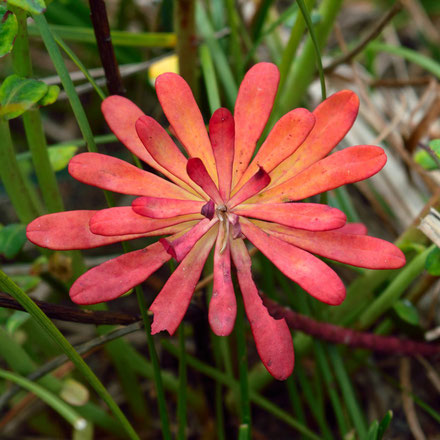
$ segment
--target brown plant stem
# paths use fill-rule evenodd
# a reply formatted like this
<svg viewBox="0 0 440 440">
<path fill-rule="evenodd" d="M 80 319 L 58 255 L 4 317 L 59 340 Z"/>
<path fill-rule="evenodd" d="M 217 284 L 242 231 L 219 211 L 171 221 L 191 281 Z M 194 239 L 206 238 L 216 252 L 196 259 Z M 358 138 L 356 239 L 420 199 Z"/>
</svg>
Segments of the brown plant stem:
<svg viewBox="0 0 440 440">
<path fill-rule="evenodd" d="M 174 17 L 175 30 L 177 38 L 177 46 L 176 48 L 179 61 L 179 73 L 189 85 L 195 96 L 197 97 L 197 49 L 197 40 L 195 26 L 195 0 L 175 0 L 174 5 L 175 12 Z"/>
<path fill-rule="evenodd" d="M 91 14 L 91 18 L 97 43 L 97 45 L 101 61 L 105 73 L 108 91 L 112 95 L 125 95 L 125 90 L 121 78 L 111 39 L 109 22 L 107 15 L 106 6 L 104 0 L 89 0 Z"/>
<path fill-rule="evenodd" d="M 366 332 L 362 332 L 315 320 L 307 316 L 298 313 L 284 307 L 263 296 L 263 300 L 271 315 L 277 318 L 285 318 L 289 327 L 294 330 L 298 330 L 310 335 L 329 342 L 346 345 L 355 348 L 360 348 L 397 355 L 416 356 L 434 356 L 440 354 L 440 344 L 434 344 L 393 337 L 382 336 Z M 39 306 L 50 318 L 73 322 L 106 325 L 129 325 L 137 322 L 142 318 L 137 314 L 103 311 L 79 310 L 72 307 L 56 305 L 41 301 L 35 301 Z M 7 294 L 0 293 L 0 307 L 18 310 L 23 310 L 21 306 Z"/>
<path fill-rule="evenodd" d="M 362 348 L 374 351 L 384 352 L 395 355 L 416 356 L 416 355 L 429 356 L 440 355 L 440 344 L 432 344 L 394 337 L 390 337 L 382 336 L 367 332 L 361 332 L 331 324 L 317 321 L 307 316 L 297 313 L 278 304 L 264 297 L 263 300 L 271 315 L 278 319 L 285 318 L 289 328 L 301 331 L 307 334 L 329 342 L 346 345 L 355 348 Z"/>
</svg>

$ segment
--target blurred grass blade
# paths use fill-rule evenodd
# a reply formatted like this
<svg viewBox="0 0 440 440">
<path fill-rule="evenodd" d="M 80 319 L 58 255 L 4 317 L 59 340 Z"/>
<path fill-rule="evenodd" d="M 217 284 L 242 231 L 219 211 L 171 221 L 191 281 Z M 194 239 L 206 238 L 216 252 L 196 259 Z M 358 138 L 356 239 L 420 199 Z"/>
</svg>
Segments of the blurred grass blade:
<svg viewBox="0 0 440 440">
<path fill-rule="evenodd" d="M 9 380 L 17 384 L 21 387 L 33 393 L 56 411 L 69 423 L 77 430 L 81 430 L 85 429 L 87 425 L 87 421 L 77 413 L 77 412 L 61 399 L 54 394 L 47 390 L 42 386 L 31 381 L 15 373 L 0 369 L 0 377 L 4 379 Z"/>
<path fill-rule="evenodd" d="M 440 63 L 431 58 L 420 53 L 414 50 L 404 47 L 391 45 L 374 41 L 367 46 L 367 50 L 370 50 L 376 52 L 385 52 L 391 54 L 396 55 L 405 59 L 420 66 L 440 79 Z"/>
<path fill-rule="evenodd" d="M 133 47 L 174 48 L 176 45 L 176 35 L 173 33 L 139 33 L 123 31 L 112 31 L 111 35 L 113 46 Z M 50 31 L 58 35 L 64 40 L 71 41 L 96 44 L 96 39 L 92 28 L 79 27 L 75 26 L 53 25 L 49 25 Z M 37 28 L 29 26 L 29 34 L 33 36 L 37 36 L 41 34 L 41 30 L 37 24 Z"/>
<path fill-rule="evenodd" d="M 106 95 L 100 86 L 96 82 L 92 76 L 89 73 L 87 69 L 81 61 L 76 55 L 64 42 L 54 31 L 53 36 L 56 42 L 76 65 L 93 87 L 102 100 L 106 99 Z"/>
<path fill-rule="evenodd" d="M 326 93 L 326 87 L 324 74 L 322 62 L 321 53 L 319 45 L 314 29 L 312 21 L 308 12 L 308 10 L 304 0 L 297 0 L 297 3 L 305 22 L 315 49 L 316 59 L 317 66 L 320 79 L 322 100 L 325 100 L 327 96 Z"/>
<path fill-rule="evenodd" d="M 394 305 L 395 301 L 401 297 L 409 285 L 424 271 L 426 258 L 436 245 L 432 245 L 417 256 L 402 269 L 400 271 L 396 277 L 388 286 L 363 312 L 358 321 L 359 328 L 364 329 L 370 326 Z"/>
<path fill-rule="evenodd" d="M 342 392 L 342 394 L 346 403 L 348 413 L 349 413 L 357 432 L 358 436 L 362 439 L 366 438 L 367 432 L 366 425 L 362 411 L 357 401 L 350 379 L 340 355 L 336 347 L 332 346 L 328 346 L 328 350 L 329 356 L 334 368 L 334 372 Z"/>
<path fill-rule="evenodd" d="M 233 75 L 227 58 L 215 34 L 213 28 L 203 7 L 200 3 L 197 3 L 196 8 L 196 20 L 197 26 L 209 49 L 219 75 L 220 80 L 223 84 L 229 107 L 233 109 L 238 92 L 238 88 Z"/>
<path fill-rule="evenodd" d="M 210 52 L 208 47 L 206 44 L 202 44 L 199 49 L 201 65 L 208 98 L 208 101 L 210 109 L 210 113 L 213 114 L 217 109 L 221 107 L 221 103 L 220 98 L 215 71 Z"/>
<path fill-rule="evenodd" d="M 44 15 L 35 15 L 33 18 L 40 32 L 47 50 L 58 74 L 60 78 L 65 91 L 68 97 L 79 126 L 88 146 L 89 151 L 97 152 L 97 150 L 89 123 L 81 103 L 63 59 Z"/>
<path fill-rule="evenodd" d="M 106 403 L 115 416 L 119 421 L 131 439 L 140 440 L 135 431 L 125 416 L 106 389 L 93 372 L 58 329 L 33 301 L 2 271 L 0 271 L 0 287 L 16 299 L 23 307 L 37 322 L 42 327 L 46 333 L 61 349 L 69 358 L 81 374 L 83 375 L 98 394 Z"/>
</svg>

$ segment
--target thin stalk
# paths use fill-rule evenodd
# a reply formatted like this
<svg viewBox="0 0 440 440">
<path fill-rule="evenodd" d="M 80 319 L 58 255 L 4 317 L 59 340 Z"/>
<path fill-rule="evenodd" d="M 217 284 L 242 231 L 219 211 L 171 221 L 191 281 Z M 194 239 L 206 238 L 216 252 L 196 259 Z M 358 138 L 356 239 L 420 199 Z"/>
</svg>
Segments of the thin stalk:
<svg viewBox="0 0 440 440">
<path fill-rule="evenodd" d="M 140 440 L 137 434 L 125 416 L 104 386 L 90 368 L 58 329 L 25 292 L 24 292 L 2 271 L 0 271 L 0 287 L 13 296 L 36 321 L 69 358 L 79 371 L 95 390 L 108 406 L 131 439 Z"/>
<path fill-rule="evenodd" d="M 237 350 L 239 366 L 240 397 L 241 413 L 241 424 L 249 426 L 247 431 L 248 435 L 247 439 L 251 440 L 251 409 L 249 395 L 248 370 L 246 339 L 244 313 L 244 308 L 243 301 L 240 295 L 237 296 L 237 315 L 235 328 L 237 340 Z"/>
<path fill-rule="evenodd" d="M 321 405 L 317 404 L 316 400 L 316 396 L 312 388 L 309 380 L 306 375 L 302 366 L 299 362 L 298 356 L 296 364 L 295 370 L 302 388 L 304 392 L 305 398 L 312 413 L 320 429 L 322 434 L 322 438 L 328 440 L 333 439 L 332 434 L 327 424 L 323 410 Z M 316 369 L 315 372 L 316 375 Z"/>
<path fill-rule="evenodd" d="M 292 28 L 290 36 L 286 46 L 283 53 L 280 65 L 280 80 L 277 99 L 279 99 L 284 88 L 285 82 L 288 77 L 291 66 L 295 59 L 295 55 L 306 27 L 306 25 L 303 14 L 298 14 L 294 25 Z M 311 10 L 316 0 L 305 0 L 305 3 L 307 10 Z"/>
<path fill-rule="evenodd" d="M 17 162 L 13 145 L 8 121 L 6 121 L 0 118 L 0 138 L 2 141 L 2 145 L 0 149 L 0 177 L 21 223 L 27 224 L 41 214 L 34 203 L 29 193 L 23 176 Z"/>
<path fill-rule="evenodd" d="M 300 57 L 294 63 L 292 72 L 286 81 L 285 88 L 282 92 L 278 115 L 286 113 L 291 109 L 298 106 L 308 86 L 313 79 L 316 70 L 315 57 L 315 48 L 311 36 L 309 36 Z M 342 5 L 342 0 L 323 0 L 319 9 L 322 19 L 320 23 L 316 28 L 316 41 L 320 50 L 324 47 L 338 13 Z"/>
<path fill-rule="evenodd" d="M 187 400 L 186 396 L 187 378 L 186 353 L 184 324 L 181 323 L 178 330 L 179 346 L 179 388 L 177 406 L 178 432 L 177 436 L 178 440 L 186 440 L 186 428 L 187 422 L 186 418 L 187 408 Z"/>
<path fill-rule="evenodd" d="M 198 65 L 197 58 L 197 43 L 196 45 L 197 36 L 195 26 L 195 0 L 174 0 L 174 22 L 177 41 L 176 49 L 179 61 L 179 72 L 189 85 L 195 96 L 198 97 L 198 78 L 196 65 Z"/>
<path fill-rule="evenodd" d="M 210 53 L 208 46 L 206 44 L 202 44 L 199 49 L 201 66 L 207 93 L 210 110 L 212 115 L 217 109 L 221 107 L 221 104 L 216 75 L 213 62 Z"/>
<path fill-rule="evenodd" d="M 161 419 L 162 433 L 164 440 L 172 440 L 165 395 L 159 362 L 156 350 L 155 348 L 153 336 L 151 334 L 151 327 L 149 318 L 147 313 L 147 309 L 143 292 L 141 287 L 137 286 L 135 290 L 138 303 L 144 324 L 147 340 L 148 349 L 153 369 L 154 383 L 155 381 L 157 395 L 160 419 Z"/>
<path fill-rule="evenodd" d="M 0 327 L 0 357 L 3 358 L 10 368 L 21 375 L 26 375 L 29 380 L 35 381 L 36 379 L 29 376 L 35 372 L 37 366 L 29 355 L 25 350 L 22 345 L 18 344 L 7 332 Z M 94 403 L 89 402 L 84 405 L 76 409 L 84 417 L 108 431 L 122 436 L 124 432 L 119 423 L 112 418 L 105 410 L 95 405 Z M 52 375 L 46 374 L 38 380 L 38 383 L 54 393 L 58 395 L 63 386 L 62 381 Z M 7 401 L 4 394 L 0 398 L 0 411 L 2 410 Z"/>
<path fill-rule="evenodd" d="M 39 30 L 44 43 L 57 72 L 68 98 L 79 127 L 86 142 L 88 151 L 93 152 L 98 152 L 98 150 L 85 112 L 65 64 L 51 30 L 43 14 L 33 16 L 35 22 Z M 113 195 L 107 191 L 103 191 L 108 204 L 113 204 Z"/>
<path fill-rule="evenodd" d="M 49 156 L 47 150 L 47 143 L 43 128 L 40 111 L 36 108 L 29 110 L 23 114 L 23 121 L 27 140 L 39 185 L 42 193 L 43 199 L 49 212 L 56 212 L 63 211 L 64 207 L 63 203 L 54 172 L 50 163 Z M 14 45 L 13 56 L 13 64 L 14 70 L 19 76 L 30 78 L 33 74 L 30 56 L 27 29 L 26 12 L 19 8 L 13 8 L 15 14 L 17 18 L 19 29 Z"/>
<path fill-rule="evenodd" d="M 56 42 L 63 50 L 70 59 L 75 63 L 78 68 L 84 75 L 87 80 L 88 80 L 102 100 L 106 99 L 106 95 L 102 89 L 95 80 L 90 74 L 87 69 L 82 62 L 76 55 L 69 47 L 60 37 L 60 36 L 53 32 L 53 36 Z"/>
<path fill-rule="evenodd" d="M 15 373 L 0 369 L 0 378 L 12 381 L 21 387 L 33 393 L 53 409 L 77 430 L 84 430 L 87 426 L 87 421 L 63 400 L 40 385 L 29 380 Z"/>
<path fill-rule="evenodd" d="M 76 90 L 62 57 L 59 49 L 47 22 L 43 14 L 33 16 L 35 23 L 37 26 L 50 57 L 59 76 L 64 89 L 67 95 L 74 114 L 78 123 L 79 127 L 86 142 L 88 150 L 92 152 L 97 152 L 97 149 L 90 126 Z"/>
<path fill-rule="evenodd" d="M 319 341 L 315 341 L 314 345 L 316 358 L 317 362 L 325 381 L 327 388 L 328 393 L 332 404 L 341 438 L 344 438 L 348 431 L 348 427 L 346 423 L 344 415 L 344 411 L 341 404 L 340 399 L 335 387 L 334 379 L 330 371 L 329 364 L 326 358 L 325 352 L 322 343 Z"/>
<path fill-rule="evenodd" d="M 214 30 L 211 24 L 204 8 L 200 3 L 196 3 L 196 23 L 202 37 L 204 38 L 205 42 L 209 49 L 218 73 L 219 74 L 219 78 L 223 85 L 228 103 L 231 109 L 234 106 L 238 91 L 238 87 L 226 56 L 214 32 Z"/>
<path fill-rule="evenodd" d="M 291 416 L 288 412 L 284 411 L 267 399 L 254 391 L 250 391 L 250 400 L 257 405 L 284 422 L 299 432 L 303 434 L 308 438 L 312 440 L 319 440 L 322 439 L 307 428 L 307 427 Z M 239 387 L 239 383 L 226 374 L 211 366 L 201 361 L 195 357 L 187 354 L 187 364 L 203 374 L 223 384 L 233 390 Z M 174 356 L 178 357 L 178 349 L 168 341 L 162 340 L 162 346 Z"/>
<path fill-rule="evenodd" d="M 327 96 L 326 93 L 326 89 L 324 73 L 323 68 L 320 48 L 308 10 L 304 0 L 297 0 L 297 3 L 305 21 L 312 41 L 314 46 L 315 52 L 318 71 L 320 77 L 321 89 L 322 100 L 325 100 Z"/>
<path fill-rule="evenodd" d="M 230 52 L 232 57 L 235 74 L 235 78 L 239 81 L 243 78 L 244 70 L 243 55 L 241 49 L 241 45 L 239 33 L 239 26 L 240 26 L 235 0 L 226 0 L 225 5 L 227 13 L 230 31 L 231 31 L 229 42 Z"/>
<path fill-rule="evenodd" d="M 363 413 L 359 405 L 357 400 L 347 372 L 341 357 L 336 347 L 332 346 L 328 346 L 328 350 L 329 356 L 334 368 L 334 372 L 347 405 L 347 409 L 349 413 L 357 432 L 358 436 L 362 439 L 366 438 L 367 428 L 363 415 Z"/>
<path fill-rule="evenodd" d="M 291 374 L 286 381 L 286 385 L 294 414 L 295 414 L 298 419 L 302 424 L 306 425 L 306 420 L 303 407 L 301 398 L 298 391 L 295 380 Z"/>
<path fill-rule="evenodd" d="M 382 293 L 378 298 L 371 303 L 362 314 L 359 318 L 358 322 L 358 326 L 360 329 L 364 329 L 370 326 L 392 306 L 398 298 L 402 296 L 408 286 L 423 272 L 428 254 L 434 249 L 435 245 L 434 244 L 418 255 L 409 263 L 404 267 L 396 277 Z"/>
</svg>

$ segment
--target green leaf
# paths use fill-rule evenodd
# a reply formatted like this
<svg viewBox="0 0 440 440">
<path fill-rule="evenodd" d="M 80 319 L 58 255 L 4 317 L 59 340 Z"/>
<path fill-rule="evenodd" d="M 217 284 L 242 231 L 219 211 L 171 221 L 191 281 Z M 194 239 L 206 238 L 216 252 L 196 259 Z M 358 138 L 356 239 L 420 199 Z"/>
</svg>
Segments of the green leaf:
<svg viewBox="0 0 440 440">
<path fill-rule="evenodd" d="M 2 116 L 8 120 L 18 117 L 44 97 L 48 91 L 48 86 L 44 83 L 38 80 L 22 78 L 15 74 L 7 77 L 2 84 L 0 88 L 0 116 Z"/>
<path fill-rule="evenodd" d="M 26 292 L 28 292 L 35 288 L 40 282 L 41 278 L 37 276 L 29 275 L 15 275 L 10 278 L 20 287 L 20 288 Z"/>
<path fill-rule="evenodd" d="M 430 274 L 434 276 L 440 276 L 440 250 L 437 246 L 429 253 L 426 259 L 425 266 L 426 269 L 429 273 Z"/>
<path fill-rule="evenodd" d="M 73 379 L 67 379 L 63 382 L 63 386 L 59 394 L 62 399 L 71 405 L 76 406 L 82 406 L 86 404 L 89 400 L 90 394 L 88 389 L 81 383 Z"/>
<path fill-rule="evenodd" d="M 18 25 L 16 17 L 12 12 L 8 10 L 6 5 L 4 3 L 0 3 L 0 58 L 7 54 L 12 50 L 14 42 L 18 29 Z"/>
<path fill-rule="evenodd" d="M 7 3 L 11 5 L 16 6 L 30 13 L 35 14 L 39 14 L 45 11 L 46 7 L 44 0 L 7 0 Z"/>
<path fill-rule="evenodd" d="M 76 146 L 61 146 L 59 147 L 52 147 L 48 148 L 49 157 L 52 167 L 54 171 L 60 171 L 65 168 L 68 164 L 70 160 L 75 154 L 79 148 Z"/>
<path fill-rule="evenodd" d="M 426 170 L 430 171 L 438 168 L 437 164 L 433 158 L 427 151 L 423 150 L 418 150 L 414 155 L 414 160 Z"/>
<path fill-rule="evenodd" d="M 440 160 L 440 139 L 435 139 L 429 142 L 429 147 L 436 155 Z"/>
<path fill-rule="evenodd" d="M 22 224 L 12 224 L 4 227 L 0 230 L 0 254 L 4 255 L 6 258 L 11 259 L 15 257 L 20 251 L 26 242 L 26 226 Z"/>
<path fill-rule="evenodd" d="M 38 105 L 42 106 L 46 106 L 51 104 L 55 102 L 57 99 L 60 92 L 60 88 L 56 85 L 50 85 L 48 88 L 47 92 L 44 96 L 38 103 Z"/>
<path fill-rule="evenodd" d="M 394 304 L 393 309 L 397 314 L 399 318 L 408 323 L 412 325 L 417 325 L 419 322 L 419 315 L 417 310 L 409 300 L 405 299 L 403 300 L 399 300 Z"/>
<path fill-rule="evenodd" d="M 367 436 L 367 440 L 377 440 L 377 438 L 379 427 L 379 422 L 376 420 L 374 420 L 371 424 L 368 431 Z"/>
<path fill-rule="evenodd" d="M 387 413 L 384 417 L 380 423 L 377 436 L 377 440 L 381 440 L 391 421 L 393 416 L 393 412 L 390 410 L 389 409 Z"/>
<path fill-rule="evenodd" d="M 70 160 L 76 153 L 79 147 L 75 145 L 62 145 L 58 146 L 54 146 L 47 149 L 51 165 L 54 171 L 60 171 L 64 169 L 68 164 Z M 21 167 L 25 173 L 29 174 L 31 171 L 30 162 L 31 156 L 30 152 L 25 152 L 17 155 L 17 159 Z"/>
<path fill-rule="evenodd" d="M 30 319 L 30 315 L 28 313 L 21 311 L 14 311 L 11 315 L 7 320 L 6 325 L 6 329 L 8 333 L 12 335 L 15 331 L 19 329 L 22 325 Z"/>
</svg>

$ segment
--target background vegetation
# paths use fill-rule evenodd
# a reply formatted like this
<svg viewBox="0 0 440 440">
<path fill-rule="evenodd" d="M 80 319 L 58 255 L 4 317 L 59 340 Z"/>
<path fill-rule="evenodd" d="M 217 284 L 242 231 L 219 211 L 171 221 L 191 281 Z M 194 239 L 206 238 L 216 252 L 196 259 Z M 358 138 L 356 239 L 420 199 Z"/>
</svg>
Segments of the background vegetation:
<svg viewBox="0 0 440 440">
<path fill-rule="evenodd" d="M 0 2 L 0 117 L 0 223 L 0 439 L 72 438 L 76 440 L 125 438 L 312 439 L 439 439 L 440 426 L 439 327 L 440 260 L 438 215 L 429 208 L 439 208 L 440 123 L 440 3 L 435 0 L 368 1 L 364 0 L 303 0 L 299 1 L 165 0 L 152 2 L 137 0 L 45 0 L 9 0 Z M 389 158 L 386 168 L 374 179 L 327 193 L 328 203 L 345 211 L 349 220 L 367 224 L 370 234 L 396 242 L 406 254 L 408 265 L 397 271 L 374 271 L 333 264 L 349 290 L 346 301 L 336 309 L 316 302 L 280 273 L 260 254 L 254 254 L 253 275 L 266 297 L 289 308 L 296 355 L 295 373 L 285 382 L 274 382 L 259 360 L 246 322 L 238 322 L 237 331 L 226 339 L 213 336 L 206 319 L 211 280 L 208 266 L 177 337 L 144 336 L 134 293 L 85 313 L 68 300 L 68 287 L 83 270 L 122 252 L 119 244 L 87 252 L 54 252 L 36 248 L 25 240 L 25 225 L 40 214 L 68 209 L 100 209 L 109 203 L 128 205 L 128 197 L 108 194 L 73 180 L 66 171 L 67 162 L 75 153 L 90 150 L 132 160 L 126 149 L 111 134 L 102 117 L 99 104 L 107 94 L 125 94 L 150 115 L 165 123 L 153 86 L 156 72 L 178 68 L 194 91 L 206 119 L 221 105 L 232 110 L 240 82 L 247 68 L 258 61 L 272 61 L 280 67 L 281 84 L 269 126 L 288 110 L 301 105 L 311 110 L 322 100 L 324 76 L 327 94 L 346 88 L 356 91 L 362 100 L 358 121 L 341 145 L 376 144 L 385 147 Z M 142 285 L 147 305 L 151 303 L 172 268 L 166 266 Z M 106 18 L 112 33 L 109 46 Z M 429 238 L 418 229 L 421 222 Z"/>
</svg>

